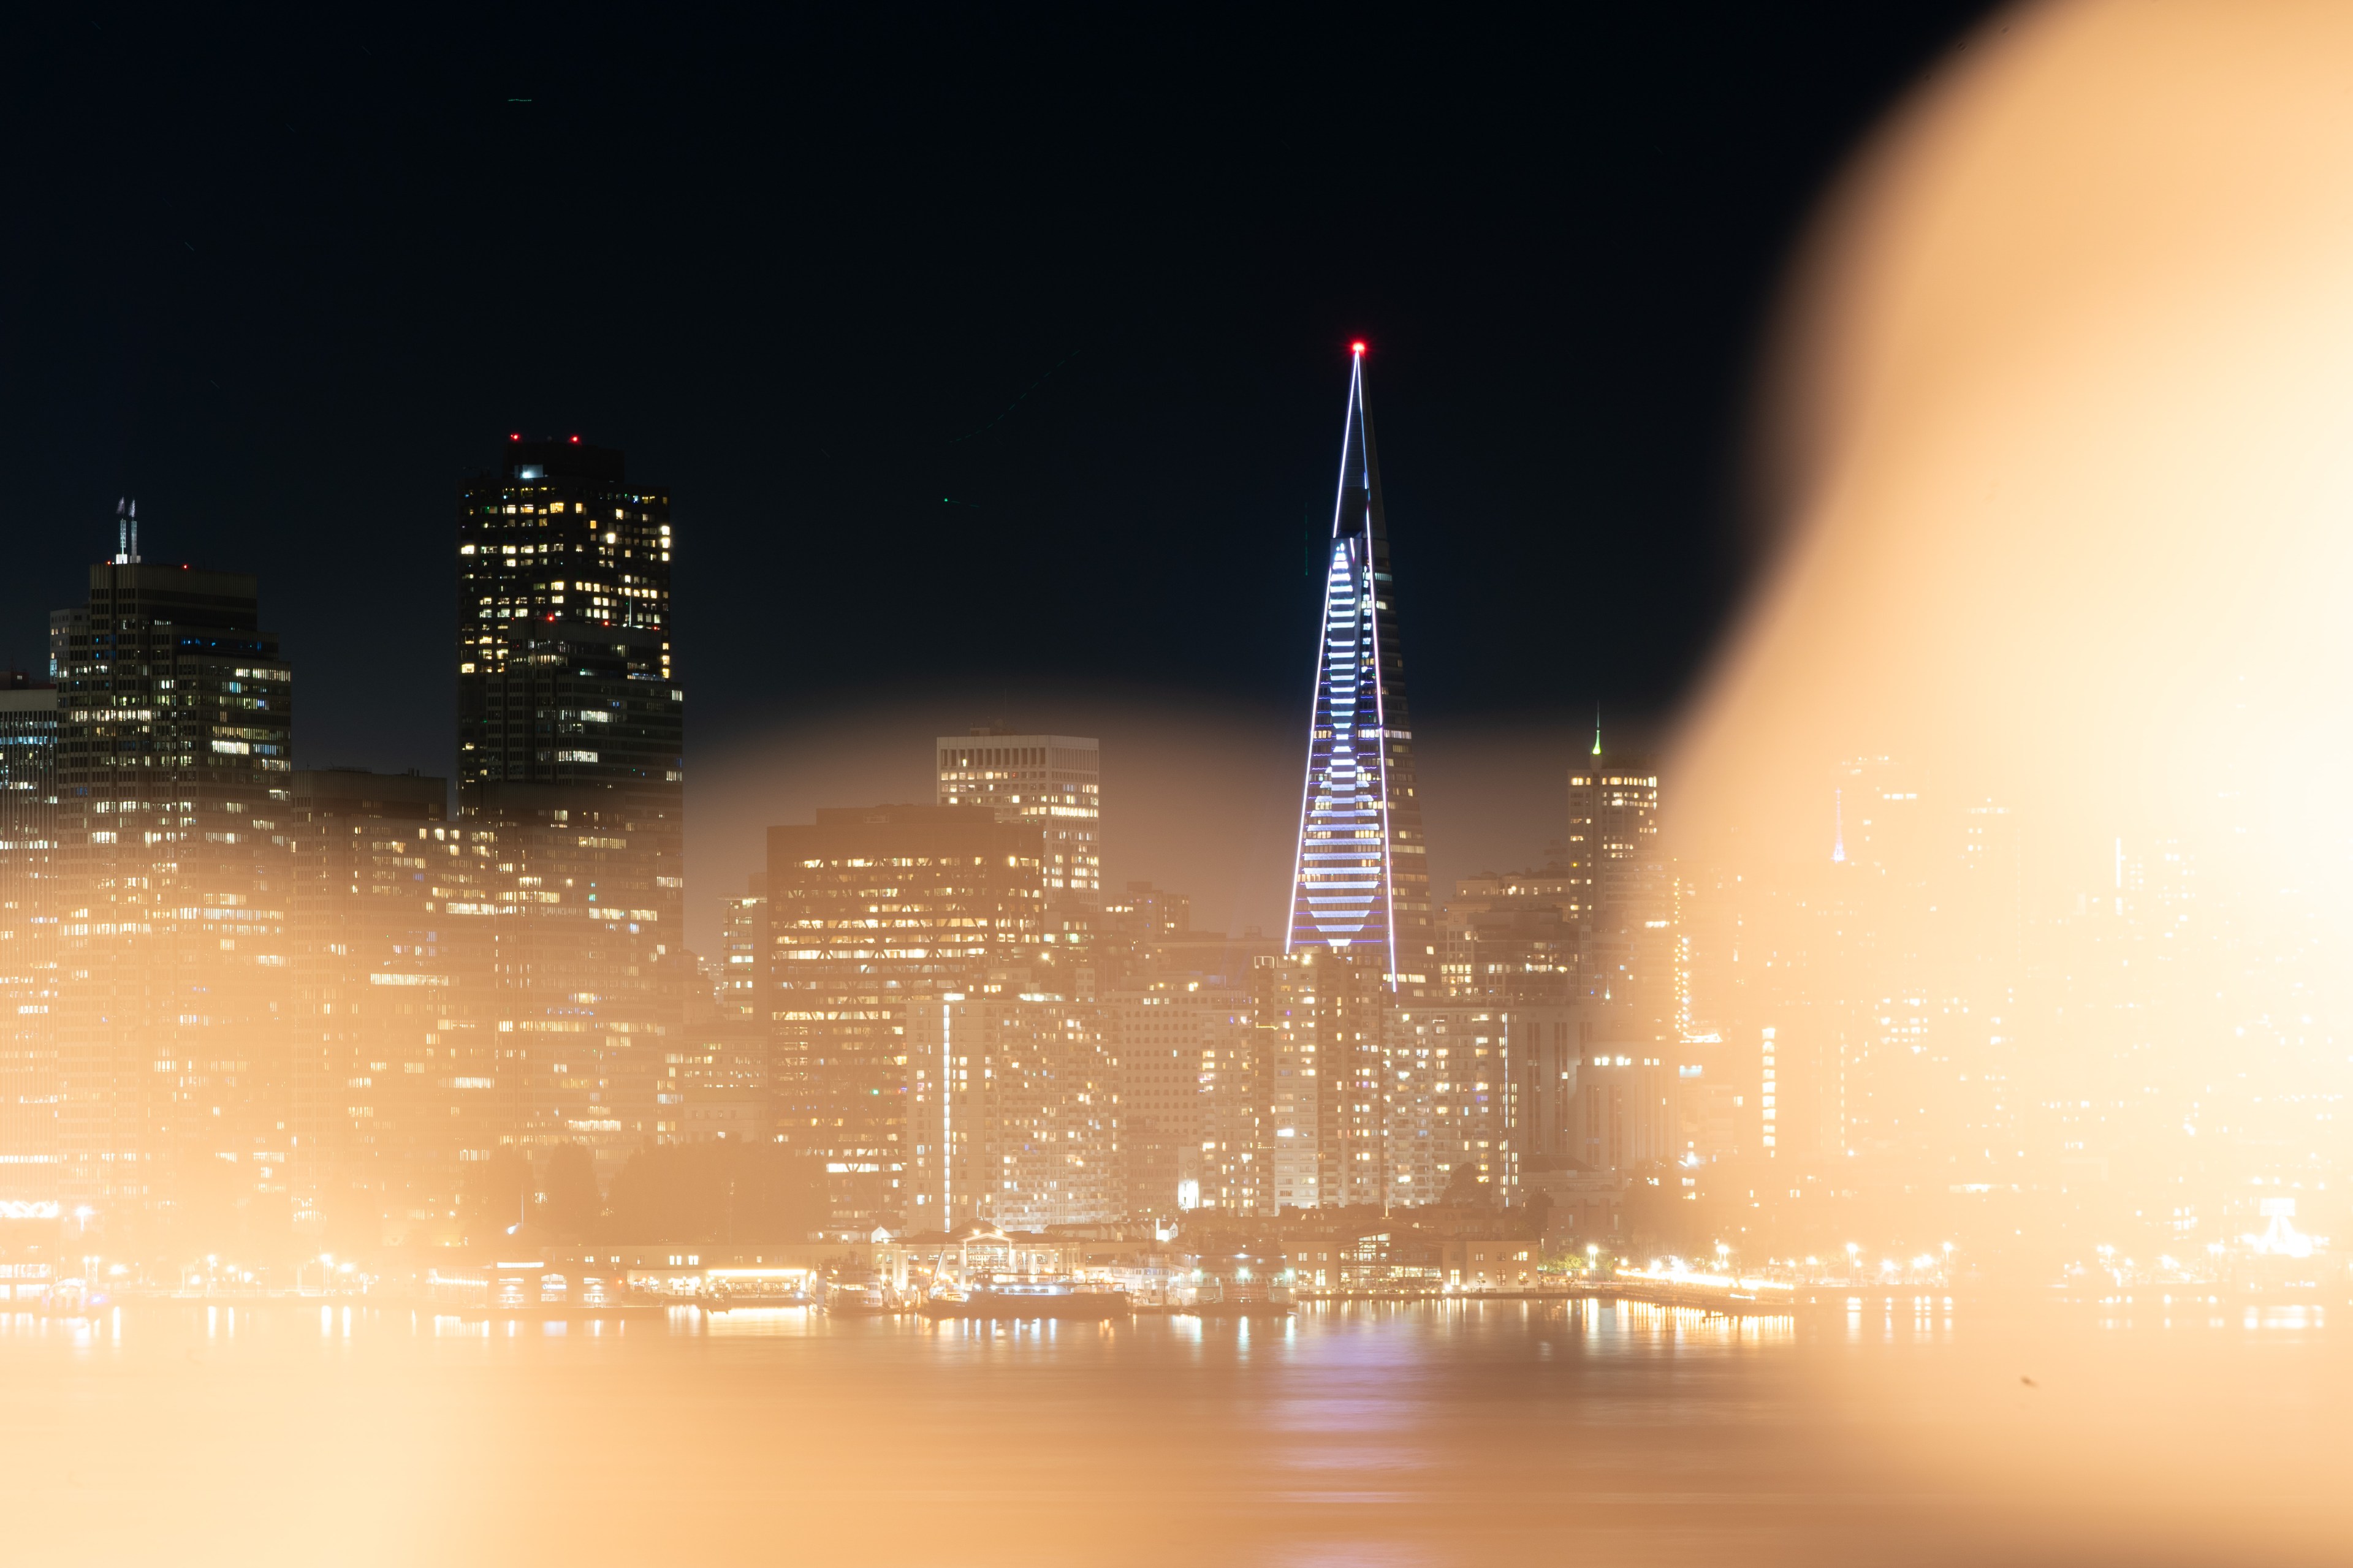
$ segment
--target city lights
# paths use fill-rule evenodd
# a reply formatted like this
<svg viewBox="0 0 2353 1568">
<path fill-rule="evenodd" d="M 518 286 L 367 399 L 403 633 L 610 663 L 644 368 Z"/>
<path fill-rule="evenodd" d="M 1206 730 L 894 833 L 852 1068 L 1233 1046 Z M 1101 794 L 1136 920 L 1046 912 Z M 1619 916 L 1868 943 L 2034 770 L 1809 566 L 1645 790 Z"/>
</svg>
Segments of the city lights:
<svg viewBox="0 0 2353 1568">
<path fill-rule="evenodd" d="M 318 15 L 20 28 L 8 347 L 12 467 L 0 623 L 0 1456 L 12 1562 L 1111 1563 L 2333 1562 L 2348 1556 L 2339 1339 L 2353 1323 L 2353 6 L 2046 0 L 1846 17 L 1736 6 L 1318 23 L 1289 15 L 744 14 L 714 33 L 649 9 L 622 28 Z"/>
</svg>

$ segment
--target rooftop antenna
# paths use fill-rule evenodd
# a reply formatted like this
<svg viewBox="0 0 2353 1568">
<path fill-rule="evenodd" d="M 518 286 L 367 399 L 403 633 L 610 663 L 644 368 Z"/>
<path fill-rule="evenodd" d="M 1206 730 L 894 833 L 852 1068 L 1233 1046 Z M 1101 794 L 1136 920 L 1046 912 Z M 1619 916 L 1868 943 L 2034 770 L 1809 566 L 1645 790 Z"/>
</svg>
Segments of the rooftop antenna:
<svg viewBox="0 0 2353 1568">
<path fill-rule="evenodd" d="M 114 559 L 116 563 L 140 563 L 135 499 L 118 500 L 118 553 Z"/>
<path fill-rule="evenodd" d="M 1599 758 L 1602 753 L 1601 734 L 1601 706 L 1597 701 L 1596 711 L 1594 741 L 1591 754 Z"/>
</svg>

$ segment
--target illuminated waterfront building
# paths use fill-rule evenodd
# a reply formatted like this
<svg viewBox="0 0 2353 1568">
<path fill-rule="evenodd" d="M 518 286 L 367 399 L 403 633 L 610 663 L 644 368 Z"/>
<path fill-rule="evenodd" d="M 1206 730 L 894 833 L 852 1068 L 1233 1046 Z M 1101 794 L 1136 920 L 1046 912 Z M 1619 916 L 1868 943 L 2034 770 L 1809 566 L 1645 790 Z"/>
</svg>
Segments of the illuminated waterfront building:
<svg viewBox="0 0 2353 1568">
<path fill-rule="evenodd" d="M 1438 1201 L 1460 1177 L 1477 1184 L 1497 1205 L 1515 1201 L 1518 1149 L 1515 1144 L 1515 1085 L 1510 1068 L 1510 1024 L 1507 1010 L 1492 1005 L 1440 1002 L 1411 1006 L 1404 1014 L 1412 1039 L 1410 1058 L 1395 1051 L 1390 1074 L 1393 1203 L 1424 1204 Z"/>
<path fill-rule="evenodd" d="M 1435 979 L 1426 847 L 1418 797 L 1393 577 L 1376 449 L 1365 397 L 1362 343 L 1353 356 L 1337 497 L 1324 566 L 1324 588 L 1286 949 L 1320 948 L 1376 967 L 1392 990 L 1413 990 Z"/>
<path fill-rule="evenodd" d="M 908 1157 L 903 1215 L 913 1231 L 948 1231 L 978 1221 L 1009 1231 L 1040 1231 L 1048 1226 L 1097 1224 L 1123 1217 L 1115 1158 L 1118 1100 L 1099 1007 L 1038 988 L 1033 975 L 999 971 L 969 991 L 944 992 L 905 1006 Z"/>
<path fill-rule="evenodd" d="M 12 673 L 0 680 L 0 1215 L 57 1213 L 57 1064 L 54 1023 L 58 999 L 61 889 L 58 882 L 56 691 Z"/>
<path fill-rule="evenodd" d="M 207 1221 L 282 1208 L 288 1201 L 291 1076 L 286 1020 L 277 1009 L 290 957 L 287 926 L 292 677 L 274 635 L 260 629 L 254 577 L 141 563 L 129 527 L 116 558 L 90 568 L 87 603 L 51 616 L 51 652 L 58 695 L 58 838 L 64 891 L 57 1029 L 61 1197 L 124 1216 L 143 1210 Z"/>
<path fill-rule="evenodd" d="M 915 1194 L 909 1185 L 910 1008 L 934 1006 L 949 992 L 971 995 L 997 972 L 1037 972 L 1043 993 L 1056 965 L 1046 921 L 1042 831 L 1033 823 L 947 805 L 819 809 L 813 824 L 772 826 L 767 837 L 767 965 L 771 1077 L 779 1136 L 825 1160 L 835 1218 L 844 1226 L 902 1220 Z"/>
<path fill-rule="evenodd" d="M 1322 1202 L 1321 1119 L 1315 1021 L 1319 953 L 1312 949 L 1294 953 L 1256 955 L 1250 969 L 1250 998 L 1266 1088 L 1263 1155 L 1269 1166 L 1266 1201 L 1274 1213 L 1283 1208 L 1314 1209 Z"/>
<path fill-rule="evenodd" d="M 1002 816 L 1033 823 L 1043 832 L 1045 880 L 1049 901 L 1093 908 L 1102 904 L 1100 850 L 1100 746 L 1095 739 L 1042 734 L 1016 734 L 997 729 L 975 729 L 965 736 L 941 736 L 937 742 L 937 805 L 992 808 Z"/>
<path fill-rule="evenodd" d="M 1395 1075 L 1402 1071 L 1408 1094 L 1418 1092 L 1427 1080 L 1419 1071 L 1410 1019 L 1399 1012 L 1381 969 L 1344 952 L 1316 953 L 1312 1024 L 1316 1055 L 1317 1188 L 1323 1205 L 1391 1206 L 1400 1187 L 1410 1190 L 1417 1159 L 1392 1146 L 1391 1132 L 1398 1124 Z"/>
<path fill-rule="evenodd" d="M 1256 1026 L 1250 991 L 1219 975 L 1162 973 L 1145 978 L 1107 996 L 1104 1009 L 1118 1065 L 1120 1157 L 1128 1212 L 1133 1217 L 1166 1219 L 1196 1208 L 1220 1208 L 1244 1213 L 1271 1212 L 1272 1180 L 1265 1147 L 1270 1100 L 1265 1039 Z"/>
</svg>

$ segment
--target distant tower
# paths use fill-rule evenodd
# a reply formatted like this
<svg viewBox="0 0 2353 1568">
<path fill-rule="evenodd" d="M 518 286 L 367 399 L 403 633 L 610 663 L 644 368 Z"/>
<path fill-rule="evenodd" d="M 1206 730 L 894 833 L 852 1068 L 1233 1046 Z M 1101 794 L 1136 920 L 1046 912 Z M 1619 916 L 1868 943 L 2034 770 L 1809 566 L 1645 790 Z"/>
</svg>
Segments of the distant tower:
<svg viewBox="0 0 2353 1568">
<path fill-rule="evenodd" d="M 627 479 L 623 452 L 578 441 L 526 439 L 516 434 L 506 442 L 499 468 L 462 485 L 458 510 L 458 782 L 462 801 L 490 784 L 547 785 L 627 796 L 675 824 L 681 808 L 683 694 L 675 678 L 670 626 L 670 568 L 673 541 L 667 492 Z"/>
<path fill-rule="evenodd" d="M 999 816 L 1034 821 L 1045 833 L 1045 882 L 1048 900 L 1092 908 L 1101 905 L 1100 747 L 1096 739 L 1047 734 L 1016 734 L 998 727 L 983 727 L 964 735 L 937 738 L 936 805 L 976 805 L 995 810 Z"/>
<path fill-rule="evenodd" d="M 1377 958 L 1391 990 L 1433 976 L 1426 849 L 1415 778 L 1382 493 L 1363 381 L 1364 343 L 1355 343 L 1336 504 L 1325 561 L 1325 586 L 1286 951 L 1324 947 L 1346 956 Z"/>
<path fill-rule="evenodd" d="M 1627 879 L 1638 877 L 1643 868 L 1658 862 L 1660 776 L 1656 765 L 1647 757 L 1602 753 L 1598 722 L 1592 760 L 1571 768 L 1568 778 L 1568 829 L 1566 848 L 1571 895 L 1580 918 L 1589 919 L 1601 906 L 1626 897 Z"/>
</svg>

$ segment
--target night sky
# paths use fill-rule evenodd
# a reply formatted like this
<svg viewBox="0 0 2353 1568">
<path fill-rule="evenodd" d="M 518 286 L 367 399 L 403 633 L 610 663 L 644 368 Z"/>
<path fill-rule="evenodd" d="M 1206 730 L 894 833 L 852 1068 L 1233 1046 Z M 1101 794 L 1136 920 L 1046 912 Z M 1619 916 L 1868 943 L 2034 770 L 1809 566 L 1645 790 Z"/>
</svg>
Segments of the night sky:
<svg viewBox="0 0 2353 1568">
<path fill-rule="evenodd" d="M 82 567 L 111 551 L 115 498 L 139 497 L 146 557 L 254 572 L 299 675 L 298 760 L 448 770 L 453 488 L 515 429 L 623 446 L 634 477 L 670 489 L 681 540 L 676 608 L 692 757 L 913 692 L 1058 729 L 1024 694 L 1082 686 L 1138 700 L 1275 712 L 1304 704 L 1316 590 L 1303 570 L 1304 520 L 1328 521 L 1350 337 L 1366 336 L 1416 718 L 1572 730 L 1600 702 L 1634 721 L 1664 716 L 1691 685 L 1757 560 L 1739 505 L 1741 439 L 1757 347 L 1789 247 L 1841 159 L 1982 7 L 1855 4 L 1404 12 L 964 8 L 688 23 L 642 12 L 363 25 L 324 13 L 244 32 L 207 13 L 55 10 L 15 21 L 0 46 L 10 128 L 0 266 L 1 658 L 37 661 L 47 610 L 79 597 Z"/>
</svg>

